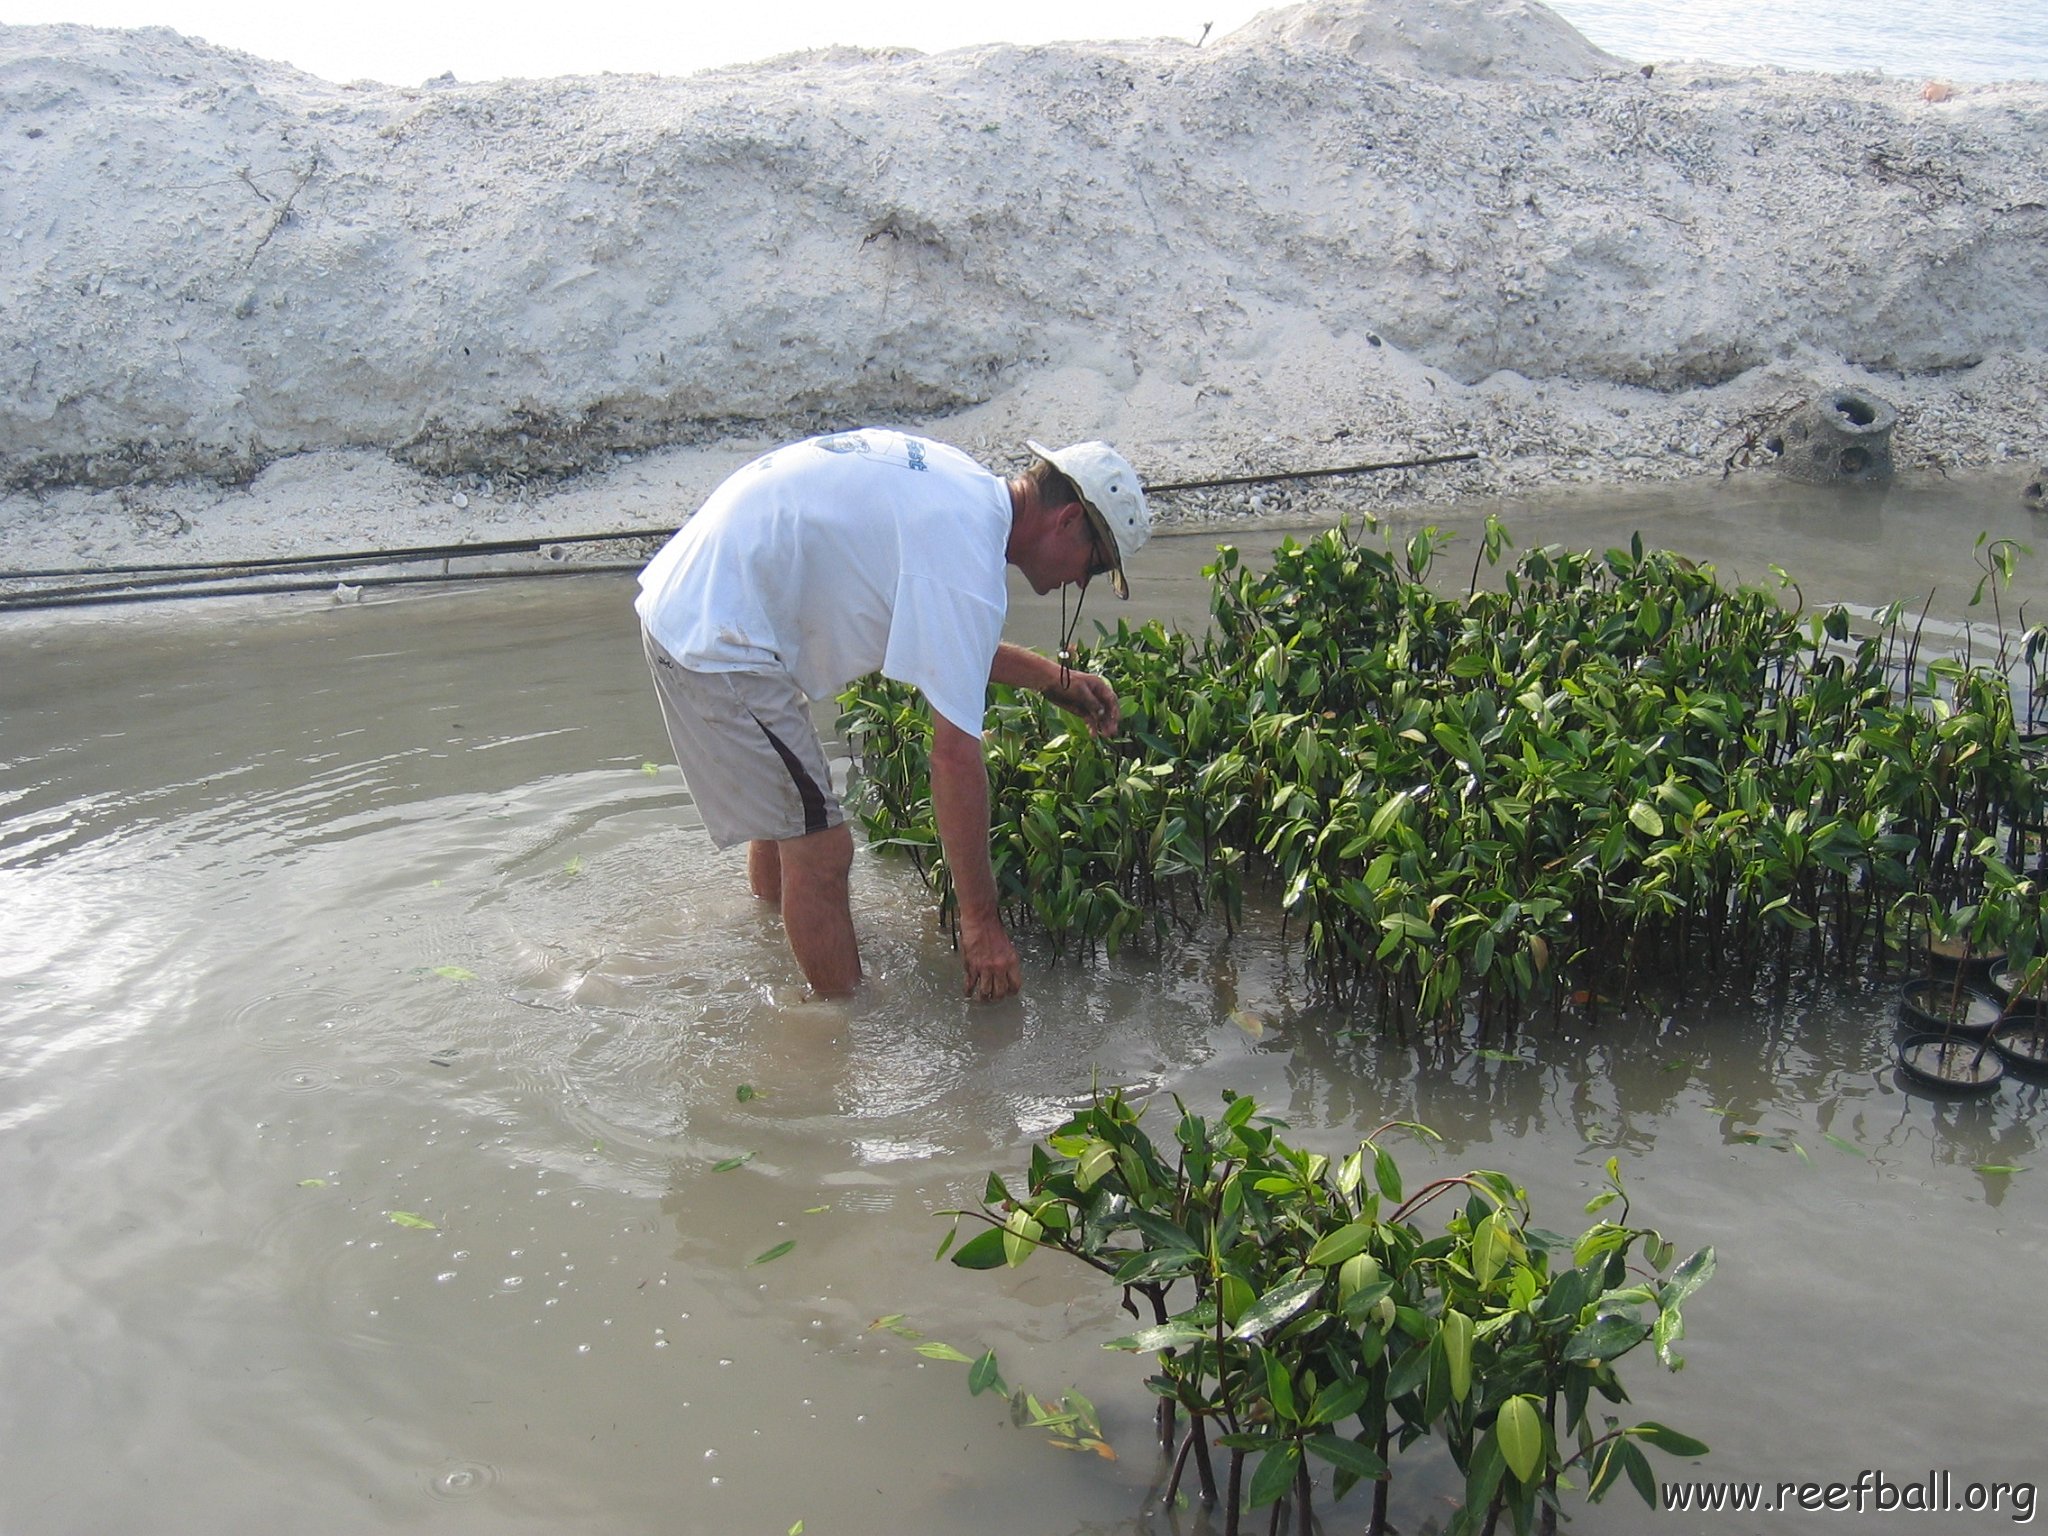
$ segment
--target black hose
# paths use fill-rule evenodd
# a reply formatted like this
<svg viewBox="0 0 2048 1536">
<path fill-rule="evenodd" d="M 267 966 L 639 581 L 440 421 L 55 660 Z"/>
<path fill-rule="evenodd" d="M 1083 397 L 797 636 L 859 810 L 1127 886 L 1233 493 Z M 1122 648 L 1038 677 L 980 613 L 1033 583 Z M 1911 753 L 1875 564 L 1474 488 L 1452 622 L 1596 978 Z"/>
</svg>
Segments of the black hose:
<svg viewBox="0 0 2048 1536">
<path fill-rule="evenodd" d="M 1399 460 L 1320 469 L 1262 473 L 1146 486 L 1145 493 L 1149 497 L 1196 489 L 1292 481 L 1422 467 L 1475 460 L 1480 456 L 1475 450 Z"/>
<path fill-rule="evenodd" d="M 327 591 L 326 582 L 217 584 L 241 575 L 280 575 L 505 554 L 538 553 L 546 547 L 667 539 L 675 529 L 667 527 L 375 550 L 226 560 L 0 571 L 0 584 L 21 581 L 87 579 L 89 585 L 0 597 L 0 612 L 142 601 L 168 598 Z M 1145 489 L 1153 497 L 1192 490 L 1285 482 L 1433 466 L 1478 459 L 1478 452 L 1463 452 L 1317 469 L 1269 472 L 1151 485 Z M 554 566 L 533 570 L 365 578 L 355 586 L 384 586 L 444 580 L 474 580 L 635 569 L 634 564 Z"/>
<path fill-rule="evenodd" d="M 138 589 L 121 588 L 114 584 L 101 588 L 0 597 L 0 612 L 198 598 L 334 592 L 336 584 L 324 580 L 315 582 L 242 582 L 232 586 L 192 585 Z M 464 573 L 421 573 L 412 575 L 368 576 L 346 585 L 352 589 L 443 582 L 466 582 L 607 573 L 636 572 L 643 567 L 637 562 L 614 562 Z"/>
<path fill-rule="evenodd" d="M 0 572 L 0 581 L 71 578 L 101 575 L 152 575 L 177 573 L 248 572 L 317 568 L 323 566 L 398 563 L 418 560 L 534 552 L 551 545 L 569 545 L 637 539 L 666 539 L 676 530 L 669 529 L 564 535 L 538 535 L 520 539 L 379 550 L 212 561 L 70 568 Z"/>
</svg>

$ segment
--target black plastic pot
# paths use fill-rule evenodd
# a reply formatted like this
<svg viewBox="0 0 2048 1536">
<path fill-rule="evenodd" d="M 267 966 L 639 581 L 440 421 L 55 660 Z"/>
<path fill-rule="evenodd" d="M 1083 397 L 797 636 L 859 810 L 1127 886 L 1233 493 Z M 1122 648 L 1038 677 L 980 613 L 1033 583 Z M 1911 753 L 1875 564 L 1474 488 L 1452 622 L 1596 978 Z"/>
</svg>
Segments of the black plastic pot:
<svg viewBox="0 0 2048 1536">
<path fill-rule="evenodd" d="M 1971 976 L 1982 975 L 2004 962 L 2005 952 L 2002 948 L 1978 953 L 1964 941 L 1930 937 L 1926 940 L 1925 951 L 1934 970 L 1952 975 L 1958 969 Z"/>
<path fill-rule="evenodd" d="M 1990 1036 L 1992 1047 L 2005 1062 L 2016 1071 L 2029 1077 L 2048 1078 L 2048 1015 L 2009 1016 L 1995 1026 Z"/>
<path fill-rule="evenodd" d="M 1986 1035 L 2005 1013 L 1998 997 L 1965 983 L 1959 987 L 1954 978 L 1934 977 L 1911 980 L 1902 987 L 1899 1006 L 1902 1018 L 1917 1029 L 1978 1039 Z M 1960 1005 L 1961 1016 L 1953 1019 L 1948 1015 L 1952 998 Z"/>
<path fill-rule="evenodd" d="M 1993 970 L 1987 979 L 1991 990 L 2003 1001 L 2007 1015 L 2048 1016 L 2048 997 L 2044 997 L 2040 991 L 2015 999 L 2015 990 L 2022 977 L 2017 973 L 2001 967 Z"/>
<path fill-rule="evenodd" d="M 1985 1048 L 1982 1041 L 1951 1035 L 1914 1033 L 1902 1040 L 1897 1049 L 1899 1071 L 1914 1084 L 1952 1094 L 1986 1094 L 1996 1089 L 2004 1076 L 2007 1063 L 1997 1051 Z"/>
</svg>

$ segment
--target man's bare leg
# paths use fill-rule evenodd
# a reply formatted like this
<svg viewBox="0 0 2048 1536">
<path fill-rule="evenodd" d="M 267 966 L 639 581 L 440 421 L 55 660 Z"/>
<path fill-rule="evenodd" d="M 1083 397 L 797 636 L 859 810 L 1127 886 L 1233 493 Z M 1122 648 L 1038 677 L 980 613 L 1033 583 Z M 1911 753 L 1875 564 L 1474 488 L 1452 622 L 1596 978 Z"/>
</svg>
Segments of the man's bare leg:
<svg viewBox="0 0 2048 1536">
<path fill-rule="evenodd" d="M 782 884 L 779 845 L 773 840 L 753 840 L 748 845 L 748 875 L 751 892 L 754 896 L 772 905 L 779 905 L 782 898 Z"/>
<path fill-rule="evenodd" d="M 783 921 L 790 946 L 814 993 L 828 998 L 851 995 L 862 975 L 850 907 L 849 878 L 853 849 L 850 827 L 842 825 L 773 844 L 778 856 Z M 754 865 L 750 848 L 750 875 Z"/>
</svg>

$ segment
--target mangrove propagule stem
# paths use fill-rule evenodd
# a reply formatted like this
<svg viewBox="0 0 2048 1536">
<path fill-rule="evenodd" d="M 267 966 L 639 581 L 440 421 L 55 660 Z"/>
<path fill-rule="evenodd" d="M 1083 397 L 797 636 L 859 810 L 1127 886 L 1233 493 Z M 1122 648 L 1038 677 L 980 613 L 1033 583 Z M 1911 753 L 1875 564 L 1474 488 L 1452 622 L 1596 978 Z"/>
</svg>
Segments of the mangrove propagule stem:
<svg viewBox="0 0 2048 1536">
<path fill-rule="evenodd" d="M 1173 1507 L 1183 1472 L 1191 1450 L 1198 1436 L 1199 1430 L 1197 1425 L 1183 1442 L 1174 1460 L 1170 1477 L 1164 1493 L 1164 1506 L 1169 1509 Z"/>
<path fill-rule="evenodd" d="M 1198 1478 L 1204 1503 L 1213 1508 L 1219 1496 L 1209 1444 L 1206 1416 L 1191 1412 L 1191 1437 L 1194 1441 Z"/>
</svg>

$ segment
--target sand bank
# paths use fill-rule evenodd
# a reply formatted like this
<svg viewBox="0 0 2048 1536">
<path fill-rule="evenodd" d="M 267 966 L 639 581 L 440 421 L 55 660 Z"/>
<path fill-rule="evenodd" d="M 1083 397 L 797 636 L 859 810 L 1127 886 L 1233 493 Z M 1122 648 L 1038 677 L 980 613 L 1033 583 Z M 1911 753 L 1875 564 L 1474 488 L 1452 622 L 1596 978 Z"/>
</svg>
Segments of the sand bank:
<svg viewBox="0 0 2048 1536">
<path fill-rule="evenodd" d="M 1549 485 L 1715 475 L 1758 411 L 1847 383 L 1899 405 L 1903 467 L 2025 466 L 2048 446 L 2048 86 L 1967 86 L 1931 101 L 1918 80 L 1656 65 L 1604 55 L 1535 0 L 1454 0 L 1410 22 L 1392 4 L 1312 4 L 1271 12 L 1223 40 L 804 54 L 681 78 L 628 76 L 391 87 L 332 83 L 161 30 L 0 27 L 0 559 L 13 568 L 95 560 L 204 558 L 671 524 L 730 467 L 775 439 L 859 421 L 912 424 L 1009 468 L 1025 438 L 1110 437 L 1155 480 L 1476 449 L 1479 463 L 1356 484 L 1346 502 L 1377 507 Z M 1310 506 L 1309 492 L 1162 503 L 1176 517 L 1223 517 Z"/>
</svg>

